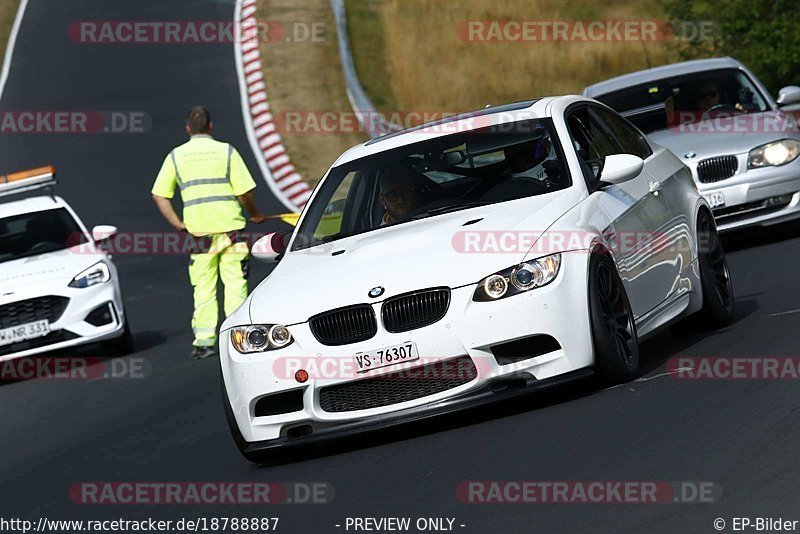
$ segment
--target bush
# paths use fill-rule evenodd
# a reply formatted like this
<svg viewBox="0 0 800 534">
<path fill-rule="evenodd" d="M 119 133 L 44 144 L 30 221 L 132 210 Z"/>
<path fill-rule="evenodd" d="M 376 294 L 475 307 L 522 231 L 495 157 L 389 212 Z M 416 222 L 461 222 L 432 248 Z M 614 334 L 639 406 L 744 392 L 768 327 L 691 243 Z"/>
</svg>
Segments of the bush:
<svg viewBox="0 0 800 534">
<path fill-rule="evenodd" d="M 695 59 L 707 57 L 732 56 L 747 65 L 764 83 L 773 95 L 784 85 L 800 85 L 800 56 L 797 52 L 800 47 L 800 17 L 796 0 L 662 0 L 665 13 L 672 20 L 700 22 L 707 21 L 713 23 L 710 38 L 701 35 L 690 41 L 675 41 L 676 51 L 681 59 Z"/>
</svg>

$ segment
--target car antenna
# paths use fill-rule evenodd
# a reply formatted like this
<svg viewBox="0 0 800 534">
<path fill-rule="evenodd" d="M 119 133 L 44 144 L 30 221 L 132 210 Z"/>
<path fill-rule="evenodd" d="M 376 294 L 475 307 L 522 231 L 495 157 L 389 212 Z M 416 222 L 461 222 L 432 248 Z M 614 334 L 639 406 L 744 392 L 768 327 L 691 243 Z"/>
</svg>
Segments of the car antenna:
<svg viewBox="0 0 800 534">
<path fill-rule="evenodd" d="M 642 39 L 641 41 L 646 60 L 647 64 L 647 68 L 650 69 L 652 68 L 651 63 L 650 57 L 644 40 Z"/>
</svg>

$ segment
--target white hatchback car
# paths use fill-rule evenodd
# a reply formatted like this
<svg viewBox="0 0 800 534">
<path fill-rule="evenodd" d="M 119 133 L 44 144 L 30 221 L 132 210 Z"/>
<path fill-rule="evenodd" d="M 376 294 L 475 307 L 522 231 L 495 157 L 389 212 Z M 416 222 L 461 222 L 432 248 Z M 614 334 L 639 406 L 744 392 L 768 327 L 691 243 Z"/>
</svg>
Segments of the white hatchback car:
<svg viewBox="0 0 800 534">
<path fill-rule="evenodd" d="M 131 333 L 126 320 L 116 268 L 109 257 L 97 244 L 117 231 L 112 226 L 97 226 L 91 235 L 65 200 L 53 194 L 54 174 L 52 167 L 44 167 L 0 177 L 0 362 L 12 359 L 93 342 L 104 342 L 109 355 L 122 355 L 134 350 Z"/>
<path fill-rule="evenodd" d="M 225 409 L 234 439 L 246 458 L 259 462 L 272 449 L 424 418 L 596 372 L 618 382 L 638 376 L 640 338 L 696 311 L 716 325 L 732 321 L 733 295 L 728 269 L 709 205 L 696 189 L 690 171 L 671 152 L 655 144 L 613 110 L 591 99 L 566 95 L 491 108 L 388 135 L 352 148 L 339 158 L 319 184 L 290 238 L 273 233 L 254 244 L 253 255 L 280 263 L 221 328 L 220 351 Z"/>
</svg>

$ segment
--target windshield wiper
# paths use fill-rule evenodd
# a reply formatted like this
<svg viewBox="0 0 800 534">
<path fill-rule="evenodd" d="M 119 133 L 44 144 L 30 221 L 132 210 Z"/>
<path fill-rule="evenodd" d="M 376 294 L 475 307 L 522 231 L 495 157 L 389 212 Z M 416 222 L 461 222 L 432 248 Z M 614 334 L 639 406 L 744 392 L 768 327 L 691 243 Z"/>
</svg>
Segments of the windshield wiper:
<svg viewBox="0 0 800 534">
<path fill-rule="evenodd" d="M 490 202 L 467 202 L 465 203 L 459 203 L 433 208 L 412 217 L 415 220 L 420 218 L 452 212 L 490 204 Z"/>
</svg>

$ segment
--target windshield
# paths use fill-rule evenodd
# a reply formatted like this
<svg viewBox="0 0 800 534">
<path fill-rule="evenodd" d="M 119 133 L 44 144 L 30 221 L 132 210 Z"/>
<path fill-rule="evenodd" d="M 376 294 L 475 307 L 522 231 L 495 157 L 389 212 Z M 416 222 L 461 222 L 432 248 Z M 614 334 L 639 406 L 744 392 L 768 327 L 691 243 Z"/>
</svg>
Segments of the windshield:
<svg viewBox="0 0 800 534">
<path fill-rule="evenodd" d="M 463 209 L 551 193 L 568 187 L 571 183 L 551 121 L 538 119 L 455 134 L 384 152 L 333 168 L 317 193 L 298 231 L 292 250 L 297 250 L 346 237 Z"/>
<path fill-rule="evenodd" d="M 82 244 L 87 241 L 79 226 L 67 210 L 63 208 L 55 209 L 24 214 L 0 219 L 0 263 L 64 249 L 76 245 Z"/>
<path fill-rule="evenodd" d="M 647 133 L 683 124 L 692 123 L 722 114 L 728 115 L 768 111 L 770 105 L 752 81 L 744 72 L 737 69 L 721 69 L 662 79 L 594 97 L 622 114 L 643 131 Z"/>
</svg>

